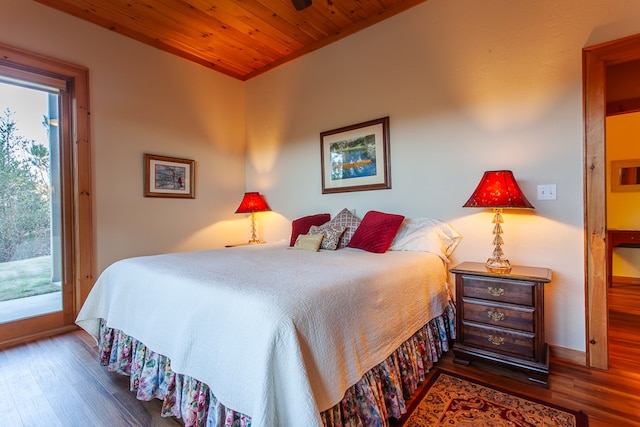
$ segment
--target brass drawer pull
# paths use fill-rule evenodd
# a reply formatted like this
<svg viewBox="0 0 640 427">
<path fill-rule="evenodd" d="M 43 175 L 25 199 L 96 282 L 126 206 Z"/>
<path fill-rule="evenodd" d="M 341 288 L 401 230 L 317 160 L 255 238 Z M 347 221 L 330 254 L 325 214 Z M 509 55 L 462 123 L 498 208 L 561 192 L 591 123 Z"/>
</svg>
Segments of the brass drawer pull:
<svg viewBox="0 0 640 427">
<path fill-rule="evenodd" d="M 504 295 L 505 292 L 503 288 L 496 288 L 488 286 L 487 289 L 488 293 L 492 295 L 492 296 L 496 296 L 496 297 Z"/>
<path fill-rule="evenodd" d="M 505 313 L 491 310 L 488 310 L 487 313 L 488 317 L 494 321 L 500 321 L 504 320 L 505 316 Z"/>
<path fill-rule="evenodd" d="M 492 336 L 494 335 L 489 335 L 488 337 L 488 341 L 497 346 L 504 344 L 504 338 L 500 337 Z"/>
</svg>

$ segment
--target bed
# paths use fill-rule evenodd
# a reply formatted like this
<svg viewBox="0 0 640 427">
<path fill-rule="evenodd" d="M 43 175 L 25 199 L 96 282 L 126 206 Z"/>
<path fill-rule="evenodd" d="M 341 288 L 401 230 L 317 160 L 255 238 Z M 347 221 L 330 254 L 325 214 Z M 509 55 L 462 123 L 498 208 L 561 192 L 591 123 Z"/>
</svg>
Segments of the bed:
<svg viewBox="0 0 640 427">
<path fill-rule="evenodd" d="M 183 418 L 185 425 L 240 426 L 309 426 L 386 425 L 389 417 L 399 417 L 406 411 L 405 402 L 455 336 L 453 306 L 447 284 L 446 258 L 429 251 L 393 250 L 377 253 L 347 246 L 336 250 L 297 250 L 289 242 L 130 258 L 113 263 L 100 276 L 75 321 L 97 340 L 100 361 L 114 372 L 130 376 L 131 388 L 140 399 L 163 399 L 163 415 Z"/>
</svg>

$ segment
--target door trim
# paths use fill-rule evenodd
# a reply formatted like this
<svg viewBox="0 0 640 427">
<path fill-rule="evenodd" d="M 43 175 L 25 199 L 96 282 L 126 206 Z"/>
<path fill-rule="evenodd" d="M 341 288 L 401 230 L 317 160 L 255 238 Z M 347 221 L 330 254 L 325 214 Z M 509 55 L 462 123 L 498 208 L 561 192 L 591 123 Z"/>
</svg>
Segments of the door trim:
<svg viewBox="0 0 640 427">
<path fill-rule="evenodd" d="M 604 369 L 608 369 L 608 344 L 607 337 L 608 327 L 607 294 L 606 219 L 606 183 L 605 132 L 606 108 L 606 66 L 640 59 L 640 34 L 589 47 L 583 49 L 583 92 L 585 132 L 584 153 L 585 249 L 585 262 L 587 330 L 587 362 L 590 367 Z"/>
</svg>

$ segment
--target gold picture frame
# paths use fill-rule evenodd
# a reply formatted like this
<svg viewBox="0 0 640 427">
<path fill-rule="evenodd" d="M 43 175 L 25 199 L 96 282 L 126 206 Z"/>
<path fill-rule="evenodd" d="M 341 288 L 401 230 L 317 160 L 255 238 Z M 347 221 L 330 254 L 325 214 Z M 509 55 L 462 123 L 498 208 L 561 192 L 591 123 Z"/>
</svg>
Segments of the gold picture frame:
<svg viewBox="0 0 640 427">
<path fill-rule="evenodd" d="M 195 161 L 193 160 L 149 154 L 144 154 L 145 173 L 144 188 L 144 197 L 181 198 L 195 198 Z"/>
</svg>

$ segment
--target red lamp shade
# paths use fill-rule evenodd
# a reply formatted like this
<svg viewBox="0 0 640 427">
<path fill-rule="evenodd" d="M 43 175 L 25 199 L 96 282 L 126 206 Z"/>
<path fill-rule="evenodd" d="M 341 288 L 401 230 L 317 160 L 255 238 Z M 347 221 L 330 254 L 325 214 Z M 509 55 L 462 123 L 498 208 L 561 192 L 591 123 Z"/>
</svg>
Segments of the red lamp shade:
<svg viewBox="0 0 640 427">
<path fill-rule="evenodd" d="M 250 213 L 257 212 L 270 211 L 270 208 L 262 196 L 257 192 L 246 192 L 238 208 L 234 213 Z"/>
<path fill-rule="evenodd" d="M 486 171 L 476 189 L 463 207 L 494 208 L 527 208 L 534 209 L 533 205 L 529 202 L 519 187 L 511 171 L 510 170 Z"/>
<path fill-rule="evenodd" d="M 248 243 L 251 244 L 256 244 L 263 243 L 257 237 L 257 232 L 254 212 L 259 212 L 270 211 L 270 208 L 262 196 L 257 192 L 246 192 L 238 208 L 235 213 L 251 213 L 251 238 Z"/>
</svg>

